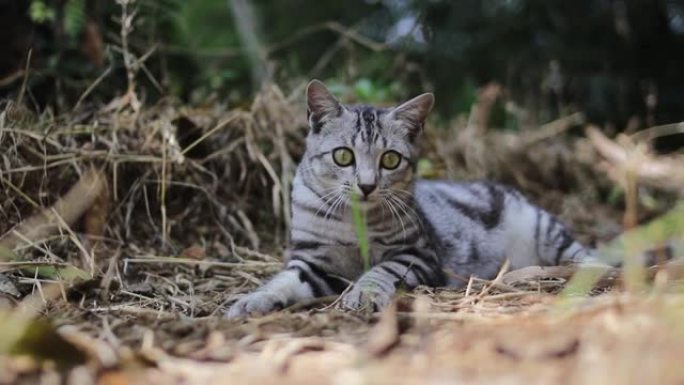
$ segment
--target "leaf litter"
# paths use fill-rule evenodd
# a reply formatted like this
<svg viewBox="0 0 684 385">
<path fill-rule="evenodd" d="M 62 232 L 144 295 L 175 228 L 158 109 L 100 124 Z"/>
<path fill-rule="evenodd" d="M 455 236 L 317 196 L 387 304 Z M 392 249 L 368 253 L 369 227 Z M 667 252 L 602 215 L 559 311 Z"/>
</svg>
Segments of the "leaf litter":
<svg viewBox="0 0 684 385">
<path fill-rule="evenodd" d="M 565 284 L 579 276 L 571 267 L 538 267 L 502 273 L 495 280 L 469 279 L 465 290 L 422 288 L 403 294 L 382 314 L 358 314 L 339 311 L 331 297 L 248 320 L 221 319 L 225 307 L 279 270 L 289 224 L 289 196 L 294 167 L 303 150 L 306 127 L 303 103 L 272 86 L 263 89 L 248 109 L 233 109 L 223 105 L 188 107 L 169 99 L 148 107 L 126 105 L 100 110 L 84 106 L 74 114 L 34 116 L 7 102 L 0 113 L 0 235 L 0 373 L 0 383 L 134 384 L 329 383 L 369 384 L 400 383 L 681 383 L 684 373 L 678 358 L 684 353 L 682 267 L 678 260 L 641 271 L 644 286 L 634 285 L 621 269 L 603 270 L 571 292 Z M 587 137 L 573 128 L 584 124 L 581 115 L 573 115 L 530 132 L 509 133 L 489 130 L 482 121 L 457 121 L 427 129 L 420 169 L 425 177 L 464 179 L 487 178 L 517 186 L 533 200 L 566 220 L 585 244 L 609 245 L 604 250 L 621 257 L 645 246 L 657 249 L 669 241 L 671 258 L 681 256 L 684 224 L 672 214 L 614 240 L 623 230 L 626 203 L 635 209 L 636 223 L 646 223 L 675 207 L 680 192 L 674 178 L 663 178 L 662 167 L 682 166 L 678 158 L 664 159 L 626 141 L 614 142 L 589 128 Z M 641 168 L 628 160 L 638 150 Z"/>
</svg>

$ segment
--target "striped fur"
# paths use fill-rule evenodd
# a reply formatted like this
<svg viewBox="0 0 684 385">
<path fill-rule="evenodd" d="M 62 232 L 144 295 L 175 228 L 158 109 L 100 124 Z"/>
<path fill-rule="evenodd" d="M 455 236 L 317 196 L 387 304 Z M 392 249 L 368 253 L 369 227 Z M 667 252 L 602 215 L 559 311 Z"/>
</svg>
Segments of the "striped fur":
<svg viewBox="0 0 684 385">
<path fill-rule="evenodd" d="M 293 185 L 292 204 L 293 223 L 285 270 L 256 291 L 243 297 L 230 308 L 227 315 L 233 318 L 256 312 L 263 313 L 312 298 L 345 293 L 341 300 L 344 307 L 355 310 L 369 305 L 379 309 L 385 306 L 398 288 L 410 289 L 420 285 L 461 287 L 469 277 L 493 278 L 507 258 L 514 269 L 533 265 L 553 265 L 582 262 L 590 257 L 590 252 L 574 240 L 565 227 L 552 215 L 527 201 L 520 193 L 508 187 L 486 182 L 465 184 L 442 181 L 414 180 L 417 152 L 416 141 L 433 103 L 432 94 L 424 94 L 393 109 L 382 109 L 365 106 L 348 106 L 340 104 L 320 82 L 312 81 L 307 90 L 310 130 L 307 140 L 307 149 L 297 170 Z M 364 262 L 360 254 L 351 209 L 350 194 L 363 195 L 360 205 L 367 221 L 371 269 L 364 271 Z M 353 150 L 354 162 L 346 166 L 337 165 L 333 154 L 340 148 Z M 382 168 L 382 156 L 389 149 L 401 155 L 401 161 L 395 169 Z M 366 197 L 359 186 L 375 187 Z"/>
</svg>

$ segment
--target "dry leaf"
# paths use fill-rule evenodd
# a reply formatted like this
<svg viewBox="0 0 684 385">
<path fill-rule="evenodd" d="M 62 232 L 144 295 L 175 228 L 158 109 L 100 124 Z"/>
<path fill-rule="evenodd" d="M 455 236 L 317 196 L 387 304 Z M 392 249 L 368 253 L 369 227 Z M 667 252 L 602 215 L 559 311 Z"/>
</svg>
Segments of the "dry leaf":
<svg viewBox="0 0 684 385">
<path fill-rule="evenodd" d="M 198 246 L 191 246 L 182 251 L 180 254 L 181 257 L 184 257 L 197 260 L 201 260 L 204 259 L 205 253 L 206 252 L 205 248 Z"/>
</svg>

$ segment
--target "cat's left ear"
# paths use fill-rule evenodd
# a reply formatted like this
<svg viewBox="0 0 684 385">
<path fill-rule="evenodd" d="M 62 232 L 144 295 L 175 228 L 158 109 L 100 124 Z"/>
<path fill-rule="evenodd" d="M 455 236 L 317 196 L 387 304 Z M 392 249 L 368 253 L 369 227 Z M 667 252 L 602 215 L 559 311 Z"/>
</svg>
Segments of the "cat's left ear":
<svg viewBox="0 0 684 385">
<path fill-rule="evenodd" d="M 401 121 L 408 130 L 407 136 L 412 143 L 422 130 L 426 119 L 434 104 L 434 95 L 431 93 L 424 93 L 394 108 L 390 113 L 391 118 L 397 120 Z"/>
</svg>

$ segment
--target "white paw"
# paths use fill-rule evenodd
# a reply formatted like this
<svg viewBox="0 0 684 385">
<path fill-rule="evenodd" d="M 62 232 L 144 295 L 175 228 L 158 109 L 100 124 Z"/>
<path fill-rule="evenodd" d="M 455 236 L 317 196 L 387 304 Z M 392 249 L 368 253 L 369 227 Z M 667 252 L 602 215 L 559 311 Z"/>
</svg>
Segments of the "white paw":
<svg viewBox="0 0 684 385">
<path fill-rule="evenodd" d="M 224 314 L 228 318 L 236 318 L 245 316 L 256 313 L 261 314 L 265 314 L 282 308 L 287 302 L 285 297 L 277 293 L 266 291 L 256 291 L 244 296 L 231 306 L 229 310 Z"/>
<path fill-rule="evenodd" d="M 356 284 L 341 298 L 341 304 L 343 308 L 351 310 L 362 310 L 379 311 L 385 308 L 391 301 L 393 293 L 388 293 L 379 288 L 370 286 L 365 287 L 361 284 Z"/>
</svg>

